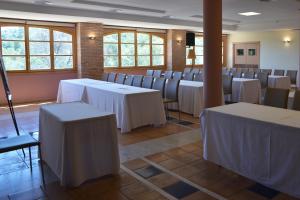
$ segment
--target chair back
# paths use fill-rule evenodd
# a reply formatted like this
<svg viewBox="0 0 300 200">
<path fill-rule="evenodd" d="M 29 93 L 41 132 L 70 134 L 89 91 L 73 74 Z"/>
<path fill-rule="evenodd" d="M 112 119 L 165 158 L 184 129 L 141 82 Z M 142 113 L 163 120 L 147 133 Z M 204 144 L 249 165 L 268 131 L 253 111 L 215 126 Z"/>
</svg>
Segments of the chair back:
<svg viewBox="0 0 300 200">
<path fill-rule="evenodd" d="M 108 79 L 109 73 L 104 72 L 102 75 L 101 80 L 103 81 L 107 81 Z"/>
<path fill-rule="evenodd" d="M 132 86 L 133 80 L 133 75 L 127 75 L 127 76 L 124 82 L 124 85 L 127 85 Z"/>
<path fill-rule="evenodd" d="M 253 79 L 254 79 L 254 75 L 255 75 L 254 71 L 249 71 L 244 73 L 244 77 L 242 78 Z"/>
<path fill-rule="evenodd" d="M 293 104 L 292 109 L 299 111 L 300 111 L 300 90 L 296 90 L 295 93 L 294 100 Z"/>
<path fill-rule="evenodd" d="M 142 83 L 142 87 L 145 88 L 151 89 L 152 87 L 153 81 L 153 77 L 151 76 L 145 76 Z"/>
<path fill-rule="evenodd" d="M 232 86 L 233 76 L 231 75 L 222 75 L 222 82 L 224 95 L 227 95 L 232 94 Z"/>
<path fill-rule="evenodd" d="M 232 76 L 235 78 L 241 78 L 242 76 L 242 72 L 240 71 L 235 71 L 237 72 L 232 72 Z"/>
<path fill-rule="evenodd" d="M 184 80 L 186 80 L 193 81 L 194 77 L 194 74 L 190 72 L 188 72 L 184 74 Z"/>
<path fill-rule="evenodd" d="M 264 100 L 264 105 L 280 108 L 287 108 L 288 104 L 289 89 L 271 88 L 267 88 Z"/>
<path fill-rule="evenodd" d="M 228 71 L 226 67 L 222 67 L 222 74 L 228 74 Z"/>
<path fill-rule="evenodd" d="M 272 73 L 272 69 L 261 69 L 260 72 L 267 73 L 269 75 L 273 74 Z"/>
<path fill-rule="evenodd" d="M 284 76 L 284 74 L 285 70 L 279 70 L 275 69 L 274 71 L 274 75 L 279 76 Z"/>
<path fill-rule="evenodd" d="M 108 81 L 109 82 L 115 82 L 116 78 L 116 76 L 117 74 L 113 72 L 111 72 L 110 74 L 109 72 Z"/>
<path fill-rule="evenodd" d="M 178 100 L 178 92 L 180 80 L 176 79 L 168 79 L 166 80 L 165 93 L 165 98 L 168 99 L 176 101 Z"/>
<path fill-rule="evenodd" d="M 194 81 L 201 82 L 203 82 L 203 74 L 202 73 L 198 73 L 194 75 Z"/>
<path fill-rule="evenodd" d="M 133 81 L 132 86 L 139 87 L 143 86 L 142 85 L 143 77 L 145 76 L 141 75 L 134 75 L 133 77 Z"/>
<path fill-rule="evenodd" d="M 269 73 L 267 72 L 259 72 L 258 71 L 257 76 L 256 78 L 260 81 L 261 85 L 261 88 L 264 89 L 268 87 L 268 79 Z"/>
<path fill-rule="evenodd" d="M 241 72 L 244 73 L 248 72 L 249 70 L 249 68 L 241 68 Z"/>
<path fill-rule="evenodd" d="M 161 76 L 162 71 L 160 70 L 154 70 L 153 74 L 153 78 L 154 77 L 160 78 Z"/>
<path fill-rule="evenodd" d="M 126 74 L 119 73 L 116 80 L 116 83 L 120 84 L 124 84 L 124 82 L 126 78 Z"/>
<path fill-rule="evenodd" d="M 147 76 L 153 76 L 154 70 L 147 70 L 146 75 Z"/>
<path fill-rule="evenodd" d="M 182 79 L 182 72 L 176 71 L 173 73 L 173 79 L 180 80 Z"/>
<path fill-rule="evenodd" d="M 296 70 L 287 70 L 286 76 L 289 76 L 291 81 L 291 84 L 296 84 L 297 80 L 297 75 L 298 71 Z"/>
<path fill-rule="evenodd" d="M 183 71 L 184 74 L 189 73 L 191 72 L 191 68 L 187 67 L 185 68 L 184 69 L 184 73 Z"/>
<path fill-rule="evenodd" d="M 171 79 L 173 76 L 173 71 L 165 71 L 164 78 L 167 79 Z"/>
<path fill-rule="evenodd" d="M 165 83 L 165 81 L 166 83 L 165 78 L 155 78 L 153 82 L 152 89 L 159 90 L 161 93 L 162 98 L 164 98 Z"/>
<path fill-rule="evenodd" d="M 200 69 L 198 68 L 192 68 L 191 73 L 192 73 L 196 74 L 200 72 Z"/>
</svg>

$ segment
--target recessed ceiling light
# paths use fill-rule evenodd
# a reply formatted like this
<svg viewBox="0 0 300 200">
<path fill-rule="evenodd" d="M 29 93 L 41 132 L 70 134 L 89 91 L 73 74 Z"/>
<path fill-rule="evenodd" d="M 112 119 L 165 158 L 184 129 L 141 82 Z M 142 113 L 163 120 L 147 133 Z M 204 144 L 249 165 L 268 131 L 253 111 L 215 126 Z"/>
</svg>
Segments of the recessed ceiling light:
<svg viewBox="0 0 300 200">
<path fill-rule="evenodd" d="M 261 13 L 255 12 L 241 12 L 243 13 L 238 13 L 239 15 L 248 16 L 252 16 L 261 15 Z"/>
</svg>

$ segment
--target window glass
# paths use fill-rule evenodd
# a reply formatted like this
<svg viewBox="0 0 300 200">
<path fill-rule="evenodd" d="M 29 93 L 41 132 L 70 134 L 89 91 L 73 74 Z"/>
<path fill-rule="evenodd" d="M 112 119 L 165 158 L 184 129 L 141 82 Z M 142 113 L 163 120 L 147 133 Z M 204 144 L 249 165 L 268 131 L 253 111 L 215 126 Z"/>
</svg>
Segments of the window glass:
<svg viewBox="0 0 300 200">
<path fill-rule="evenodd" d="M 2 26 L 1 29 L 1 35 L 2 45 L 1 47 L 4 64 L 7 70 L 13 71 L 20 70 L 26 70 L 26 61 L 25 40 L 25 31 L 24 27 L 20 26 Z"/>
</svg>

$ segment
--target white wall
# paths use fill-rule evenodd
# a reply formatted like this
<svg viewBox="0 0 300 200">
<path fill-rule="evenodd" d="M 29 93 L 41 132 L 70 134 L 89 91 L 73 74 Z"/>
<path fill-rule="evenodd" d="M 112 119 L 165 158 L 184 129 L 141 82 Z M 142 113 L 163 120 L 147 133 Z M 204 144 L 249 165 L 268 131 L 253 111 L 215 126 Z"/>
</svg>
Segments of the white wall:
<svg viewBox="0 0 300 200">
<path fill-rule="evenodd" d="M 229 35 L 228 56 L 228 65 L 230 68 L 233 64 L 233 43 L 238 42 L 260 42 L 260 68 L 286 69 L 299 70 L 300 62 L 300 31 L 290 31 L 280 31 L 258 32 L 236 32 Z M 286 37 L 290 38 L 292 42 L 288 45 L 285 45 L 283 41 Z"/>
<path fill-rule="evenodd" d="M 238 42 L 260 42 L 260 68 L 287 69 L 299 69 L 300 61 L 300 31 L 270 31 L 268 32 L 239 32 L 233 33 L 229 35 L 228 56 L 228 65 L 231 66 L 233 65 L 233 43 Z M 288 45 L 285 45 L 283 41 L 286 37 L 290 38 L 292 42 Z"/>
</svg>

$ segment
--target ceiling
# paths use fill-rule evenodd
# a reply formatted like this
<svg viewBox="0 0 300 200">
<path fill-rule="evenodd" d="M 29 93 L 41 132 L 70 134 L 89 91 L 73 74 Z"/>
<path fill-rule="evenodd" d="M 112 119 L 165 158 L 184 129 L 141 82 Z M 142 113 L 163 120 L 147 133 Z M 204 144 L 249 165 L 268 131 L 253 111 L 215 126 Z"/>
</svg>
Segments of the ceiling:
<svg viewBox="0 0 300 200">
<path fill-rule="evenodd" d="M 41 20 L 67 22 L 100 22 L 107 25 L 128 26 L 151 28 L 172 29 L 184 29 L 198 31 L 202 31 L 202 0 L 48 0 L 50 4 L 45 2 L 45 0 L 0 0 L 0 17 L 5 18 L 17 18 L 35 20 Z M 246 31 L 261 30 L 294 29 L 300 29 L 300 0 L 223 0 L 223 31 Z M 239 12 L 247 12 L 252 11 L 262 13 L 261 15 L 248 17 L 238 15 Z"/>
</svg>

